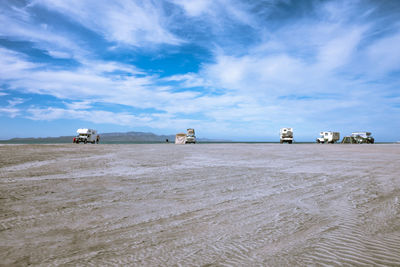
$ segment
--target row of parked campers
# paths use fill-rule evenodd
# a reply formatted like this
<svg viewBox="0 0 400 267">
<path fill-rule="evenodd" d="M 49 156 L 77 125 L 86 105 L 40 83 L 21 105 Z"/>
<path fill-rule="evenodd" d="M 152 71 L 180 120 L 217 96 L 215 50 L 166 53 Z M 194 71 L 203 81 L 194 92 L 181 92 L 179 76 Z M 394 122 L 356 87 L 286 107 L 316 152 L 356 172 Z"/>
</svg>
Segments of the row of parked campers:
<svg viewBox="0 0 400 267">
<path fill-rule="evenodd" d="M 360 144 L 366 143 L 369 144 L 374 144 L 374 138 L 372 137 L 370 132 L 355 132 L 350 136 L 344 137 L 341 143 Z M 325 131 L 320 133 L 320 137 L 316 139 L 316 143 L 335 143 L 340 140 L 340 132 Z M 291 144 L 293 141 L 293 128 L 280 128 L 280 143 L 287 143 Z"/>
<path fill-rule="evenodd" d="M 342 139 L 341 143 L 344 144 L 373 144 L 374 142 L 374 138 L 372 137 L 370 132 L 355 132 L 350 136 L 346 136 Z M 321 132 L 320 135 L 322 136 L 316 139 L 317 143 L 335 143 L 340 140 L 340 133 L 338 132 Z"/>
<path fill-rule="evenodd" d="M 90 143 L 94 144 L 97 143 L 98 145 L 100 138 L 100 136 L 98 135 L 96 130 L 84 128 L 82 128 L 77 130 L 77 136 L 73 138 L 73 143 L 79 144 L 80 143 L 85 143 L 83 144 Z"/>
</svg>

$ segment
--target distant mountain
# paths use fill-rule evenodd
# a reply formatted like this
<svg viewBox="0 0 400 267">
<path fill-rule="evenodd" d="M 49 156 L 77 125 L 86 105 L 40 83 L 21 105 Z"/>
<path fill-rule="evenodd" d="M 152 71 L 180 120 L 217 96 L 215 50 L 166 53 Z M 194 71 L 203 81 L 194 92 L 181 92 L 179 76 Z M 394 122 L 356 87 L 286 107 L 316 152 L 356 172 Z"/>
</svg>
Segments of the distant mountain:
<svg viewBox="0 0 400 267">
<path fill-rule="evenodd" d="M 62 136 L 58 137 L 54 137 L 34 138 L 14 138 L 7 140 L 0 140 L 0 143 L 22 144 L 40 144 L 59 143 L 72 143 L 73 136 Z"/>
<path fill-rule="evenodd" d="M 165 142 L 167 138 L 170 142 L 175 140 L 175 135 L 157 135 L 153 133 L 139 132 L 127 132 L 123 133 L 119 132 L 116 132 L 112 133 L 106 133 L 100 134 L 101 137 L 100 141 L 103 142 Z"/>
<path fill-rule="evenodd" d="M 165 142 L 167 138 L 171 142 L 175 142 L 175 135 L 157 135 L 153 133 L 145 132 L 135 132 L 122 132 L 104 133 L 100 133 L 100 143 L 131 143 L 142 143 Z M 0 140 L 0 143 L 7 143 L 26 144 L 31 143 L 29 144 L 60 143 L 72 143 L 74 136 L 61 136 L 59 137 L 30 138 L 14 138 L 7 140 Z M 200 142 L 217 142 L 223 140 L 215 140 L 203 138 L 196 139 Z"/>
</svg>

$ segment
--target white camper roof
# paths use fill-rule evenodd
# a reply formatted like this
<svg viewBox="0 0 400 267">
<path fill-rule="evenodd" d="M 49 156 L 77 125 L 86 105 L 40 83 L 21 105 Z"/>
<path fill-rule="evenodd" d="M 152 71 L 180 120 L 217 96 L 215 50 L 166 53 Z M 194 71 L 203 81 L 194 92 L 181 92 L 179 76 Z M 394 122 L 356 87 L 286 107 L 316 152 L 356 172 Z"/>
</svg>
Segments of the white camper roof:
<svg viewBox="0 0 400 267">
<path fill-rule="evenodd" d="M 288 128 L 282 128 L 281 127 L 280 132 L 284 132 L 291 131 L 289 132 L 293 131 L 293 128 L 292 128 L 286 127 Z"/>
<path fill-rule="evenodd" d="M 371 132 L 353 132 L 352 135 L 354 137 L 358 135 L 363 137 L 367 137 L 371 136 Z"/>
<path fill-rule="evenodd" d="M 77 133 L 80 134 L 95 134 L 96 132 L 96 130 L 85 128 L 81 128 L 77 130 Z"/>
<path fill-rule="evenodd" d="M 321 134 L 321 135 L 326 133 L 331 134 L 335 134 L 340 132 L 328 131 L 323 131 L 319 133 Z"/>
</svg>

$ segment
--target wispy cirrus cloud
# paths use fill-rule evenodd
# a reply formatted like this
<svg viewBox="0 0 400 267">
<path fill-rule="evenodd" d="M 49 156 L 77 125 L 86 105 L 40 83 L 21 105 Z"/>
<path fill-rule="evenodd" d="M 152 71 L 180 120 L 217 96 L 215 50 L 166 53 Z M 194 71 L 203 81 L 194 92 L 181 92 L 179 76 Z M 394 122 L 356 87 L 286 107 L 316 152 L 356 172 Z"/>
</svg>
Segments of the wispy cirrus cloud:
<svg viewBox="0 0 400 267">
<path fill-rule="evenodd" d="M 90 53 L 86 51 L 84 47 L 79 44 L 79 39 L 70 32 L 49 25 L 44 22 L 36 21 L 37 17 L 33 16 L 29 11 L 29 6 L 4 6 L 4 2 L 0 7 L 3 10 L 0 13 L 0 25 L 7 25 L 7 27 L 0 27 L 0 38 L 9 39 L 15 41 L 23 41 L 32 43 L 36 47 L 48 52 L 49 55 L 58 58 L 86 58 Z"/>
<path fill-rule="evenodd" d="M 244 2 L 228 0 L 195 0 L 191 1 L 179 0 L 171 0 L 171 2 L 182 8 L 188 17 L 196 17 L 204 20 L 205 23 L 218 24 L 225 23 L 225 21 L 232 23 L 238 23 L 251 26 L 255 26 L 256 23 L 255 18 L 250 12 L 252 5 Z"/>
<path fill-rule="evenodd" d="M 369 69 L 369 74 L 375 76 L 374 74 L 384 75 L 392 72 L 400 70 L 400 50 L 394 45 L 400 43 L 400 30 L 393 34 L 377 40 L 368 47 L 365 52 L 366 61 L 371 64 L 367 65 L 369 66 L 374 65 L 374 67 Z"/>
<path fill-rule="evenodd" d="M 34 120 L 52 120 L 68 118 L 71 119 L 76 119 L 98 123 L 108 123 L 120 125 L 127 126 L 134 124 L 142 124 L 147 121 L 152 120 L 148 117 L 144 116 L 136 116 L 128 113 L 118 112 L 113 112 L 98 110 L 92 110 L 76 109 L 76 106 L 72 109 L 56 108 L 52 107 L 44 108 L 37 108 L 33 107 L 26 110 L 28 114 L 27 118 Z"/>
<path fill-rule="evenodd" d="M 8 103 L 6 106 L 2 107 L 0 105 L 0 114 L 6 115 L 12 118 L 14 118 L 22 114 L 22 109 L 18 107 L 17 106 L 25 102 L 26 100 L 22 98 L 17 98 L 15 97 L 7 101 Z M 1 93 L 0 95 L 1 97 Z"/>
<path fill-rule="evenodd" d="M 45 0 L 34 0 L 31 5 L 34 6 L 43 6 L 50 10 L 61 13 L 73 20 L 78 22 L 89 29 L 94 31 L 105 37 L 108 41 L 137 46 L 141 45 L 156 44 L 171 44 L 175 45 L 181 43 L 182 40 L 169 31 L 166 25 L 169 23 L 167 16 L 159 3 L 151 1 L 130 1 L 126 0 L 114 1 L 82 1 L 76 0 L 67 2 L 60 0 L 51 1 Z"/>
</svg>

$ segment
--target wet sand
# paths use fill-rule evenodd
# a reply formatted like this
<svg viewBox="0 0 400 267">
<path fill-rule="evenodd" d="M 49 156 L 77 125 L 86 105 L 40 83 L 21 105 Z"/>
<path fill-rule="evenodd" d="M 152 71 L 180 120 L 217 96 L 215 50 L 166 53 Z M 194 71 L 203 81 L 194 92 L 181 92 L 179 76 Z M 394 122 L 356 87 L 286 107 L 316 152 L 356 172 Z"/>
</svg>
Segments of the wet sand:
<svg viewBox="0 0 400 267">
<path fill-rule="evenodd" d="M 0 145 L 0 264 L 5 266 L 16 265 L 66 265 L 200 266 L 204 265 L 219 266 L 355 265 L 398 266 L 400 262 L 400 145 L 333 145 L 301 144 L 293 145 L 265 144 L 204 144 L 179 146 L 170 144 L 138 145 L 68 145 Z"/>
</svg>

